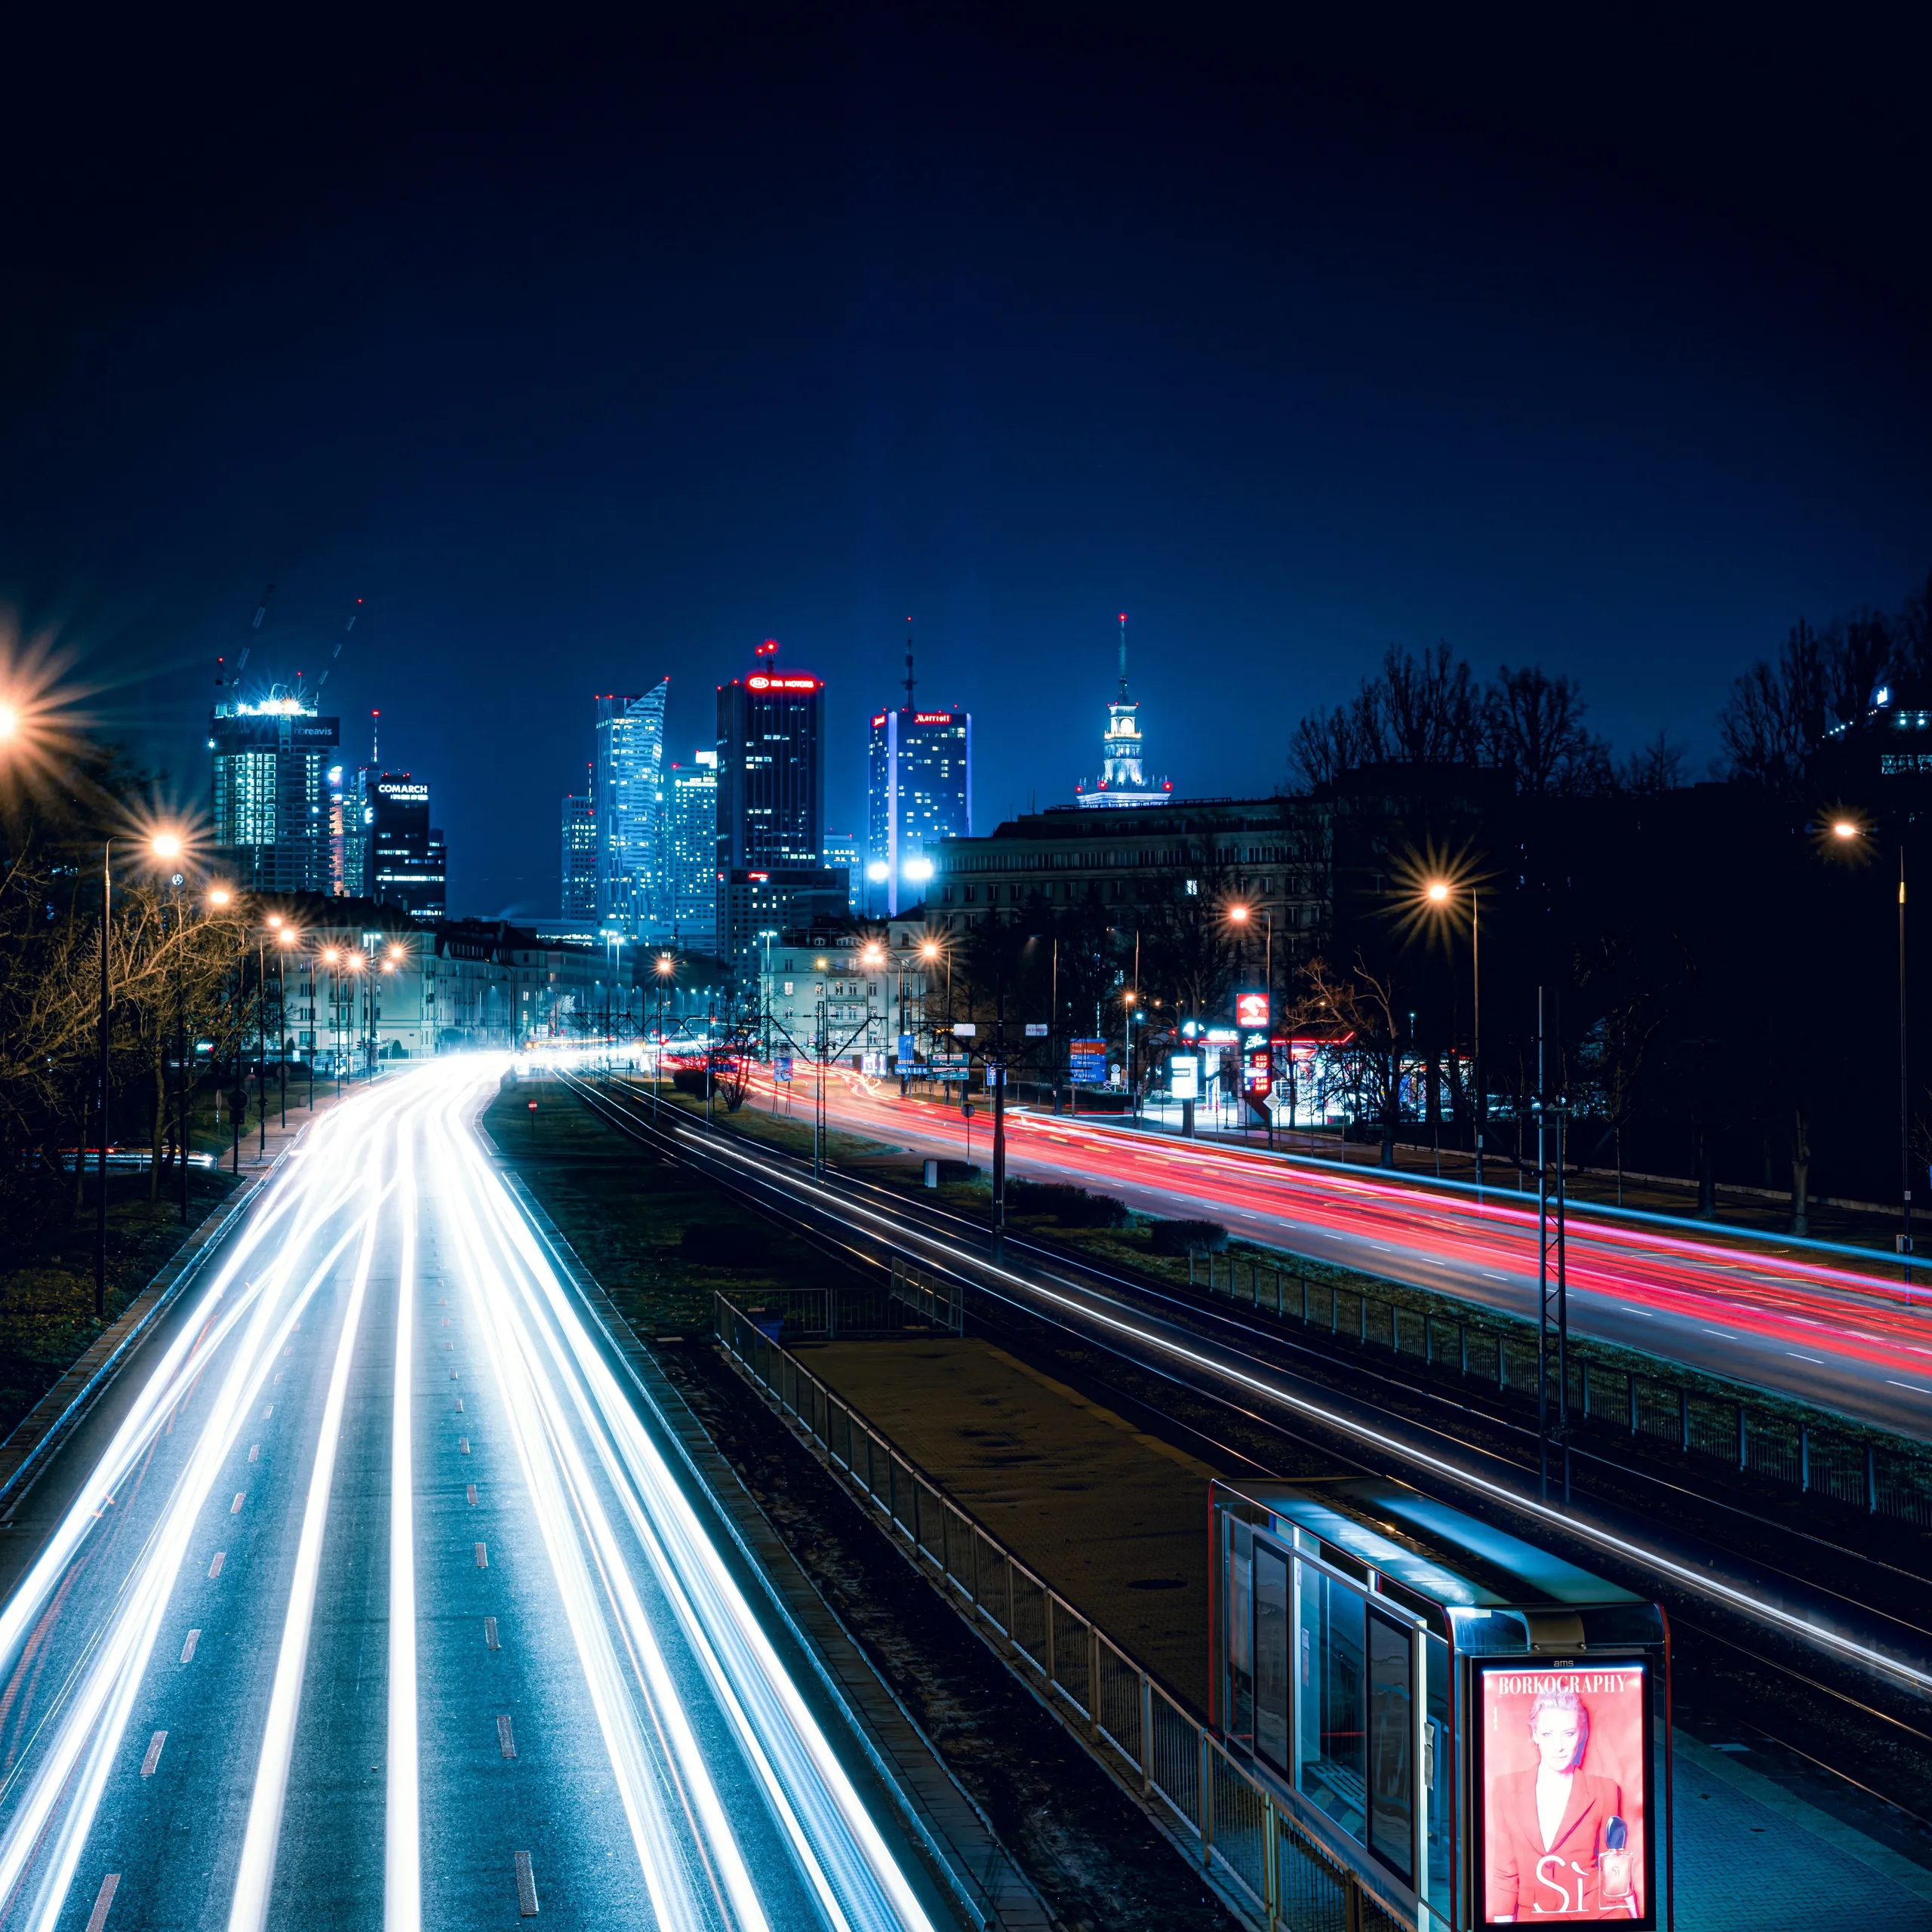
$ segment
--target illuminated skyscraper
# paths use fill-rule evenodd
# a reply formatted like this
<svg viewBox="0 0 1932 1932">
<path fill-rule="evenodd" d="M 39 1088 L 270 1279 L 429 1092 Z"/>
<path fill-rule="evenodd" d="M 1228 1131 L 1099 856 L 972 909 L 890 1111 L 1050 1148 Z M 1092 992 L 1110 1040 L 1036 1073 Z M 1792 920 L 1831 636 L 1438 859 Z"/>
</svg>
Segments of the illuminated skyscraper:
<svg viewBox="0 0 1932 1932">
<path fill-rule="evenodd" d="M 851 833 L 828 830 L 823 849 L 823 863 L 827 869 L 843 872 L 848 880 L 848 907 L 854 912 L 860 909 L 863 898 L 858 841 Z"/>
<path fill-rule="evenodd" d="M 595 811 L 592 795 L 566 795 L 561 802 L 561 914 L 566 919 L 590 920 L 596 917 L 598 848 Z"/>
<path fill-rule="evenodd" d="M 318 716 L 312 704 L 277 687 L 255 702 L 232 699 L 217 705 L 210 719 L 213 831 L 217 864 L 244 888 L 262 891 L 328 891 L 331 884 L 331 800 L 327 776 L 340 736 L 340 719 Z"/>
<path fill-rule="evenodd" d="M 929 849 L 943 839 L 971 836 L 971 722 L 970 713 L 958 709 L 921 709 L 915 703 L 912 654 L 908 636 L 905 705 L 875 714 L 870 720 L 867 841 L 864 901 L 868 912 L 888 917 L 921 901 L 934 869 Z"/>
<path fill-rule="evenodd" d="M 846 910 L 848 881 L 824 866 L 823 681 L 808 673 L 779 669 L 777 641 L 768 639 L 758 648 L 756 668 L 718 688 L 717 715 L 718 801 L 715 869 L 719 892 L 717 950 L 736 965 L 750 961 L 758 923 L 802 923 Z"/>
<path fill-rule="evenodd" d="M 644 694 L 599 696 L 595 700 L 595 771 L 593 803 L 598 836 L 595 916 L 604 926 L 640 938 L 652 924 L 663 886 L 664 842 L 662 834 L 664 721 L 669 688 L 668 677 Z"/>
<path fill-rule="evenodd" d="M 363 774 L 367 780 L 368 896 L 423 920 L 441 920 L 446 913 L 447 871 L 443 833 L 430 823 L 430 787 L 408 774 L 384 772 Z"/>
<path fill-rule="evenodd" d="M 668 805 L 668 910 L 658 922 L 678 941 L 707 950 L 714 945 L 717 909 L 717 754 L 715 749 L 699 749 L 690 766 L 674 763 L 670 768 Z"/>
</svg>

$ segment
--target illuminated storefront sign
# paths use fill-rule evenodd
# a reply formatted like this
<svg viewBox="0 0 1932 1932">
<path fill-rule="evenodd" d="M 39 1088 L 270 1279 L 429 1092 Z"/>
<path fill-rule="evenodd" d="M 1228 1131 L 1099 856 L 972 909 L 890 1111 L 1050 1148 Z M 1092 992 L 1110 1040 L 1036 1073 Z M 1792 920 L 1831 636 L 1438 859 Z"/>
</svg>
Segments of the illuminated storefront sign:
<svg viewBox="0 0 1932 1932">
<path fill-rule="evenodd" d="M 1266 1029 L 1269 1024 L 1269 995 L 1265 992 L 1237 992 L 1235 1001 L 1235 1025 L 1244 1031 L 1251 1029 Z"/>
</svg>

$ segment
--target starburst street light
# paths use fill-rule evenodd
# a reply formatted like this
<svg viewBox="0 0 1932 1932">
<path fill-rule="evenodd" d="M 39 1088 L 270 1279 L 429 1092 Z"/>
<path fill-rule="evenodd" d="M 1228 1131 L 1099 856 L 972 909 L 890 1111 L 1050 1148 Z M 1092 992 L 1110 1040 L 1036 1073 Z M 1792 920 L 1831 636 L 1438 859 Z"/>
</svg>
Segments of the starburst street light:
<svg viewBox="0 0 1932 1932">
<path fill-rule="evenodd" d="M 1406 923 L 1426 922 L 1433 928 L 1447 928 L 1442 934 L 1447 943 L 1460 918 L 1460 903 L 1466 900 L 1470 931 L 1472 985 L 1472 1072 L 1475 1091 L 1475 1180 L 1479 1191 L 1484 1185 L 1484 1131 L 1486 1110 L 1481 1055 L 1480 934 L 1478 881 L 1472 874 L 1449 866 L 1438 871 L 1432 868 L 1412 873 L 1408 881 L 1412 891 Z"/>
<path fill-rule="evenodd" d="M 207 896 L 209 905 L 217 909 L 226 908 L 232 902 L 233 893 L 226 886 L 217 885 L 211 888 Z"/>
</svg>

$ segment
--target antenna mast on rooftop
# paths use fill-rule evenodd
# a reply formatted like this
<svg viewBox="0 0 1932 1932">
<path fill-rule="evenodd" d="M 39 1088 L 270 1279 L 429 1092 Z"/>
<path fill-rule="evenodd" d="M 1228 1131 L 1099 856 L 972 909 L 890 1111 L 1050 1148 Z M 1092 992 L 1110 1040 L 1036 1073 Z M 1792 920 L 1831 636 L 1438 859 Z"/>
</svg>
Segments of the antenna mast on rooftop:
<svg viewBox="0 0 1932 1932">
<path fill-rule="evenodd" d="M 906 708 L 909 710 L 915 708 L 915 683 L 912 619 L 909 614 L 907 618 L 905 690 L 906 694 Z"/>
<path fill-rule="evenodd" d="M 1119 617 L 1118 667 L 1118 697 L 1121 702 L 1127 702 L 1128 696 L 1127 669 L 1127 614 L 1122 612 Z"/>
</svg>

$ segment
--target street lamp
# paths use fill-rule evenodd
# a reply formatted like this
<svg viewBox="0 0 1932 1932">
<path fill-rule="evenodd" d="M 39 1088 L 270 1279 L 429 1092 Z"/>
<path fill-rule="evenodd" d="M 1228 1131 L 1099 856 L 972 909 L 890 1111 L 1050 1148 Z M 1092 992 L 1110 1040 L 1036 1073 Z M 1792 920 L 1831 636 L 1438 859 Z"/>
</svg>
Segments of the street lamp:
<svg viewBox="0 0 1932 1932">
<path fill-rule="evenodd" d="M 287 1026 L 285 985 L 285 968 L 288 948 L 296 943 L 298 934 L 294 928 L 282 925 L 278 928 L 278 1003 L 280 1038 L 278 1049 L 278 1072 L 280 1095 L 280 1124 L 286 1129 L 287 1051 Z"/>
<path fill-rule="evenodd" d="M 1481 1054 L 1480 1004 L 1479 895 L 1473 883 L 1462 887 L 1469 897 L 1472 931 L 1472 1075 L 1475 1091 L 1474 1099 L 1475 1179 L 1479 1199 L 1484 1183 L 1484 1131 L 1486 1106 Z M 1425 881 L 1421 892 L 1424 910 L 1446 915 L 1455 898 L 1458 886 L 1451 879 L 1435 877 Z"/>
<path fill-rule="evenodd" d="M 1899 1250 L 1904 1260 L 1904 1280 L 1909 1289 L 1912 1281 L 1912 1241 L 1908 1028 L 1906 839 L 1901 827 L 1898 844 L 1897 958 L 1897 961 L 1899 1125 L 1901 1192 L 1903 1225 Z M 1867 826 L 1855 819 L 1840 816 L 1830 822 L 1830 836 L 1847 851 L 1869 837 Z"/>
<path fill-rule="evenodd" d="M 348 1006 L 350 1019 L 355 1021 L 358 993 L 357 976 L 366 970 L 368 962 L 366 955 L 359 951 L 352 949 L 346 952 L 343 960 L 343 966 L 351 976 L 350 992 Z M 359 1020 L 355 1026 L 359 1037 Z"/>
<path fill-rule="evenodd" d="M 189 1213 L 188 1164 L 189 1137 L 189 1087 L 181 957 L 184 947 L 181 890 L 184 876 L 177 870 L 171 875 L 172 902 L 175 923 L 174 988 L 176 1022 L 177 1081 L 177 1131 L 180 1170 L 179 1178 L 180 1213 L 182 1226 L 188 1225 Z M 165 827 L 152 834 L 149 842 L 151 855 L 165 864 L 180 860 L 185 849 L 185 841 L 179 832 Z"/>
</svg>

